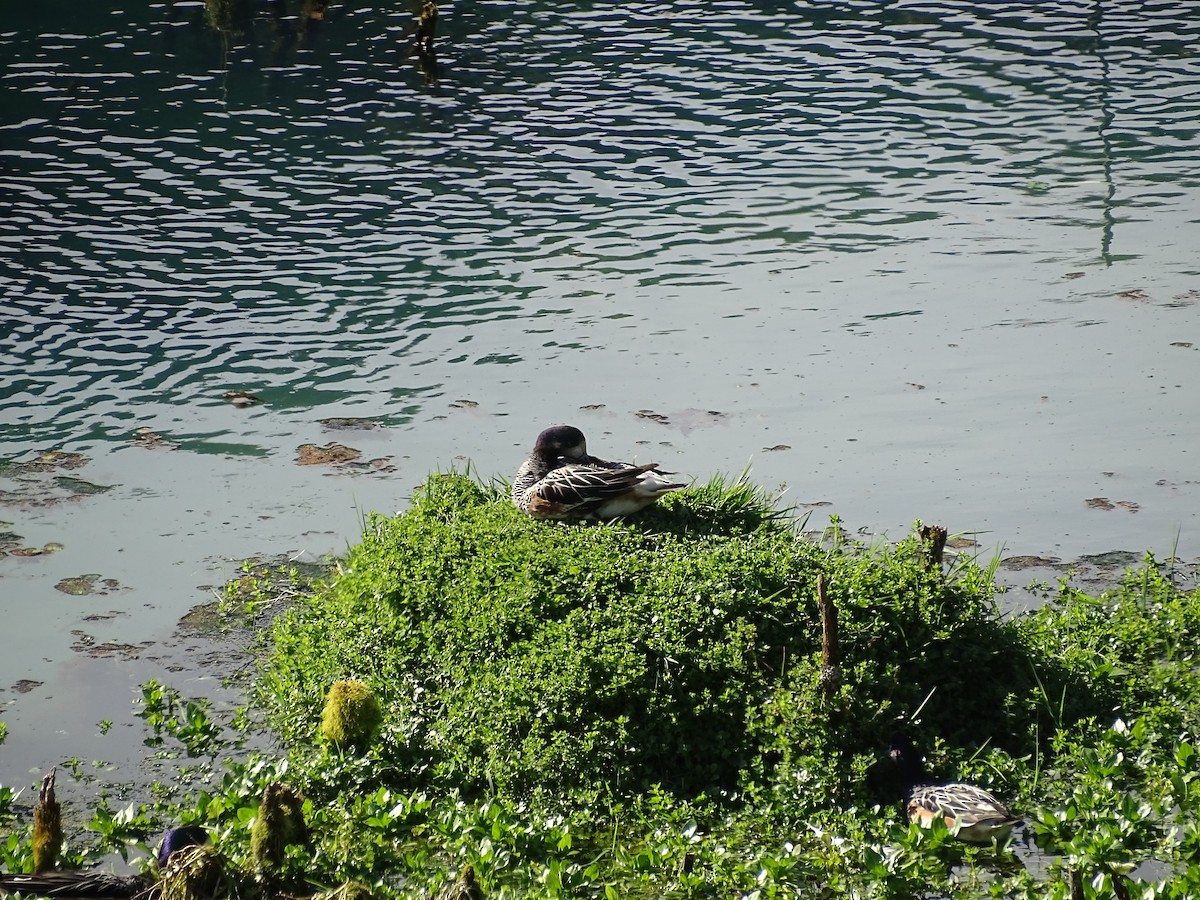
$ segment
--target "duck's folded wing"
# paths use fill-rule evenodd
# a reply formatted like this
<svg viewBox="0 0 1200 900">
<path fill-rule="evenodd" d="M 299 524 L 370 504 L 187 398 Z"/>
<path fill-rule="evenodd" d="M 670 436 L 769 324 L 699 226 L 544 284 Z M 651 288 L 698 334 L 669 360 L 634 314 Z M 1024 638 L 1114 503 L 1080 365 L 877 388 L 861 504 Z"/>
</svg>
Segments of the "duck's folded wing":
<svg viewBox="0 0 1200 900">
<path fill-rule="evenodd" d="M 577 465 L 567 465 L 551 470 L 536 486 L 536 493 L 543 501 L 567 507 L 604 500 L 619 496 L 636 488 L 646 472 L 653 471 L 657 463 L 616 469 L 603 469 Z"/>
<path fill-rule="evenodd" d="M 960 784 L 949 784 L 924 789 L 921 793 L 921 801 L 923 805 L 948 817 L 958 819 L 965 825 L 993 821 L 1000 822 L 1013 819 L 1012 814 L 1002 803 L 989 793 L 972 785 Z"/>
</svg>

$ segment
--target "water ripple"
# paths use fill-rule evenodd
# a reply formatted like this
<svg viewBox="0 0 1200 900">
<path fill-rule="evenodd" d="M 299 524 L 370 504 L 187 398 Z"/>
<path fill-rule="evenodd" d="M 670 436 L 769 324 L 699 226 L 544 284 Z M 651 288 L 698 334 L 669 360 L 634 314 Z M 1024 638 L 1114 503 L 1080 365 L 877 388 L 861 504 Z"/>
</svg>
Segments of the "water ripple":
<svg viewBox="0 0 1200 900">
<path fill-rule="evenodd" d="M 278 388 L 326 377 L 346 392 L 373 391 L 387 365 L 427 366 L 444 360 L 509 366 L 523 355 L 498 349 L 520 320 L 554 318 L 561 343 L 602 347 L 595 311 L 615 312 L 608 297 L 631 284 L 649 296 L 693 285 L 724 290 L 757 273 L 791 271 L 852 254 L 929 243 L 944 255 L 980 253 L 976 211 L 994 210 L 988 253 L 1042 252 L 1048 242 L 1065 256 L 1097 245 L 1096 228 L 1130 228 L 1140 214 L 1187 216 L 1200 181 L 1196 132 L 1199 24 L 1169 3 L 1057 4 L 917 2 L 883 8 L 875 4 L 659 3 L 637 8 L 579 4 L 551 7 L 525 1 L 458 5 L 446 12 L 441 74 L 427 81 L 404 48 L 408 17 L 395 10 L 331 8 L 329 20 L 307 31 L 258 9 L 224 37 L 206 27 L 199 3 L 82 11 L 68 32 L 29 8 L 0 39 L 7 104 L 0 124 L 3 321 L 10 339 L 0 346 L 0 382 L 38 408 L 34 430 L 96 429 L 131 404 L 183 403 L 236 375 Z M 576 289 L 594 300 L 562 306 Z M 487 332 L 488 346 L 473 352 L 472 340 Z"/>
</svg>

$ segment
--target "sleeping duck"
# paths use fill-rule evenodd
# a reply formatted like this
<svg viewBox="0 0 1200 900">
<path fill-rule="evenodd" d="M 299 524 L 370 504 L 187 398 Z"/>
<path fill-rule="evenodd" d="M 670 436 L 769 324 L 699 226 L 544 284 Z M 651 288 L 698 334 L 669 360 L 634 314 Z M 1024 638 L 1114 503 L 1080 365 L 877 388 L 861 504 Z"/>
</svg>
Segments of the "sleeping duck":
<svg viewBox="0 0 1200 900">
<path fill-rule="evenodd" d="M 584 433 L 572 426 L 558 425 L 541 431 L 528 459 L 520 467 L 512 484 L 512 498 L 516 507 L 536 519 L 555 520 L 589 519 L 602 520 L 632 514 L 654 503 L 668 492 L 685 487 L 684 483 L 671 482 L 657 471 L 658 463 L 638 465 L 604 460 L 588 455 Z"/>
</svg>

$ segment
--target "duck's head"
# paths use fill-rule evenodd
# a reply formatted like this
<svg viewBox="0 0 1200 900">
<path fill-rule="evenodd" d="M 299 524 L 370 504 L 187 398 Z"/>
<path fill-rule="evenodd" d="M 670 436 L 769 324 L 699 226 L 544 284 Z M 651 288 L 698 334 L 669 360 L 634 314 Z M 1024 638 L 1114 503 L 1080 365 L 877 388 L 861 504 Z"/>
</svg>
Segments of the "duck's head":
<svg viewBox="0 0 1200 900">
<path fill-rule="evenodd" d="M 562 457 L 568 460 L 575 460 L 585 458 L 587 453 L 585 436 L 579 429 L 568 425 L 558 425 L 547 428 L 540 433 L 533 448 L 533 453 L 542 458 L 555 458 Z"/>
<path fill-rule="evenodd" d="M 902 731 L 895 731 L 890 737 L 888 751 L 889 758 L 896 762 L 900 761 L 916 754 L 915 747 L 911 738 L 908 734 Z"/>
<path fill-rule="evenodd" d="M 906 782 L 915 783 L 924 777 L 924 766 L 921 753 L 917 749 L 909 735 L 902 731 L 898 731 L 893 734 L 889 743 L 888 756 Z"/>
</svg>

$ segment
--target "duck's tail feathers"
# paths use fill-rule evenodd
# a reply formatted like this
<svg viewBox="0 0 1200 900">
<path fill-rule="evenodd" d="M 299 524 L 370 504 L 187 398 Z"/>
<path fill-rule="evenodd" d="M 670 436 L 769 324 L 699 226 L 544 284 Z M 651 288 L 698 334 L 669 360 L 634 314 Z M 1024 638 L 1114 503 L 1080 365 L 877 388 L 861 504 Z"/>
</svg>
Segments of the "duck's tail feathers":
<svg viewBox="0 0 1200 900">
<path fill-rule="evenodd" d="M 662 473 L 652 470 L 648 470 L 643 473 L 634 491 L 639 495 L 656 498 L 669 492 L 687 487 L 686 483 L 672 482 L 662 476 L 670 473 Z"/>
</svg>

